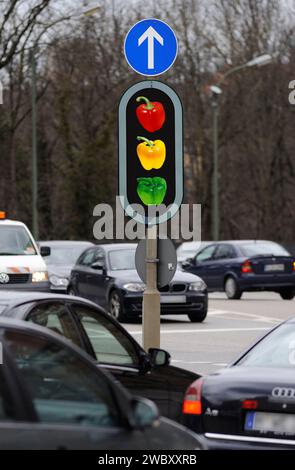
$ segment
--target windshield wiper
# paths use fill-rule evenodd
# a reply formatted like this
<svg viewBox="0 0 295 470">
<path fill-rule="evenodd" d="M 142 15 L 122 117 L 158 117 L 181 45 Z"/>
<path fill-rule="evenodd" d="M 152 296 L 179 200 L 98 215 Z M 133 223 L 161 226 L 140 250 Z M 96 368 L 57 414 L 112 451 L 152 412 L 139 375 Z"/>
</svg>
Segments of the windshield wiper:
<svg viewBox="0 0 295 470">
<path fill-rule="evenodd" d="M 16 256 L 21 255 L 21 253 L 9 252 L 0 252 L 0 255 L 9 256 Z"/>
</svg>

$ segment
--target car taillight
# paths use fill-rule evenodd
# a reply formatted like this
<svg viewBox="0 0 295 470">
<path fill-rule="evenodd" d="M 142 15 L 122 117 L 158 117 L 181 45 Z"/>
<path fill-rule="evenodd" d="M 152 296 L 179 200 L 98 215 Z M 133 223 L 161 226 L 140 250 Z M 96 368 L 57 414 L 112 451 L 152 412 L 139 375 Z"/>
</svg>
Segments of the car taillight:
<svg viewBox="0 0 295 470">
<path fill-rule="evenodd" d="M 295 271 L 295 261 L 293 261 L 293 271 Z"/>
<path fill-rule="evenodd" d="M 186 414 L 191 414 L 198 415 L 202 414 L 201 396 L 201 392 L 203 381 L 202 377 L 198 379 L 189 386 L 185 394 L 184 400 L 183 403 L 183 413 Z"/>
<path fill-rule="evenodd" d="M 257 409 L 258 405 L 258 401 L 257 400 L 253 400 L 245 399 L 242 404 L 242 408 L 245 409 L 250 410 Z"/>
<path fill-rule="evenodd" d="M 242 264 L 241 268 L 241 272 L 244 273 L 249 273 L 253 272 L 253 270 L 251 262 L 248 260 L 247 260 Z"/>
</svg>

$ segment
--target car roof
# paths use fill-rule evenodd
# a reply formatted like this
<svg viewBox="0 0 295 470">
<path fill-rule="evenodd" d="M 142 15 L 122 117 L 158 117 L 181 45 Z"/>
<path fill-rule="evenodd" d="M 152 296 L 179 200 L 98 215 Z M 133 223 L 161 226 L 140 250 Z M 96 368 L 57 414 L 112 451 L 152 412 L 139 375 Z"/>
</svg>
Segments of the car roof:
<svg viewBox="0 0 295 470">
<path fill-rule="evenodd" d="M 22 222 L 8 219 L 2 219 L 4 220 L 0 220 L 0 225 L 18 226 L 21 226 L 26 228 L 26 225 L 23 223 Z"/>
<path fill-rule="evenodd" d="M 227 244 L 225 243 L 237 245 L 241 244 L 245 244 L 245 243 L 249 244 L 270 243 L 278 243 L 270 240 L 250 240 L 244 239 L 246 240 L 222 240 L 215 242 L 210 242 L 210 244 Z"/>
<path fill-rule="evenodd" d="M 185 248 L 189 248 L 200 247 L 205 244 L 211 244 L 214 242 L 210 241 L 191 241 L 189 242 L 184 242 L 177 248 L 180 249 Z"/>
<path fill-rule="evenodd" d="M 75 300 L 82 301 L 86 303 L 91 306 L 95 306 L 97 309 L 97 305 L 87 299 L 75 296 L 71 296 L 66 294 L 57 294 L 28 291 L 29 292 L 20 292 L 12 290 L 4 290 L 0 289 L 0 305 L 4 304 L 10 307 L 14 305 L 18 305 L 23 303 L 32 302 L 40 300 Z"/>
<path fill-rule="evenodd" d="M 75 241 L 67 240 L 53 240 L 51 241 L 41 241 L 37 242 L 42 246 L 42 245 L 51 246 L 58 245 L 65 246 L 69 246 L 74 245 L 72 246 L 79 245 L 83 245 L 88 246 L 86 245 L 93 246 L 94 244 L 95 243 L 88 241 L 81 241 L 73 240 Z"/>
<path fill-rule="evenodd" d="M 137 245 L 136 243 L 113 243 L 111 244 L 102 244 L 96 245 L 101 248 L 102 248 L 107 252 L 115 250 L 132 249 L 136 249 Z"/>
</svg>

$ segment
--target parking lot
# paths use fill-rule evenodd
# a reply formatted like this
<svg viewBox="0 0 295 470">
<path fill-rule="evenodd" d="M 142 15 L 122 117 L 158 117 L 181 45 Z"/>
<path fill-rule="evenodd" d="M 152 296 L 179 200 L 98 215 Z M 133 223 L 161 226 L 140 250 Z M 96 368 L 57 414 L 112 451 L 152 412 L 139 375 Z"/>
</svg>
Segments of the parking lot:
<svg viewBox="0 0 295 470">
<path fill-rule="evenodd" d="M 161 347 L 171 352 L 173 364 L 202 374 L 213 372 L 229 363 L 253 341 L 275 325 L 295 314 L 295 301 L 283 301 L 278 294 L 262 292 L 264 293 L 245 293 L 241 300 L 228 300 L 223 293 L 209 294 L 209 311 L 206 320 L 199 324 L 193 324 L 184 316 L 168 316 L 162 317 L 161 326 Z M 140 343 L 141 337 L 141 324 L 126 324 L 125 326 Z"/>
</svg>

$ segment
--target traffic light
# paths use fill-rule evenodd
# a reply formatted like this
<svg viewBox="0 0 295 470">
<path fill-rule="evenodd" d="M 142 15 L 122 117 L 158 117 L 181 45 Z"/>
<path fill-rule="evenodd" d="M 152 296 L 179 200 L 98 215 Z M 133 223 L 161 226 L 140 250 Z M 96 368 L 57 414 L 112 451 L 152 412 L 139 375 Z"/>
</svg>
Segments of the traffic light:
<svg viewBox="0 0 295 470">
<path fill-rule="evenodd" d="M 162 82 L 151 80 L 138 83 L 127 90 L 122 97 L 119 106 L 119 195 L 126 214 L 140 222 L 147 224 L 151 223 L 150 208 L 154 209 L 161 205 L 165 205 L 156 218 L 156 223 L 164 222 L 173 216 L 178 210 L 183 198 L 183 143 L 182 106 L 179 98 L 173 90 Z M 141 205 L 141 211 L 136 210 L 135 205 Z"/>
</svg>

